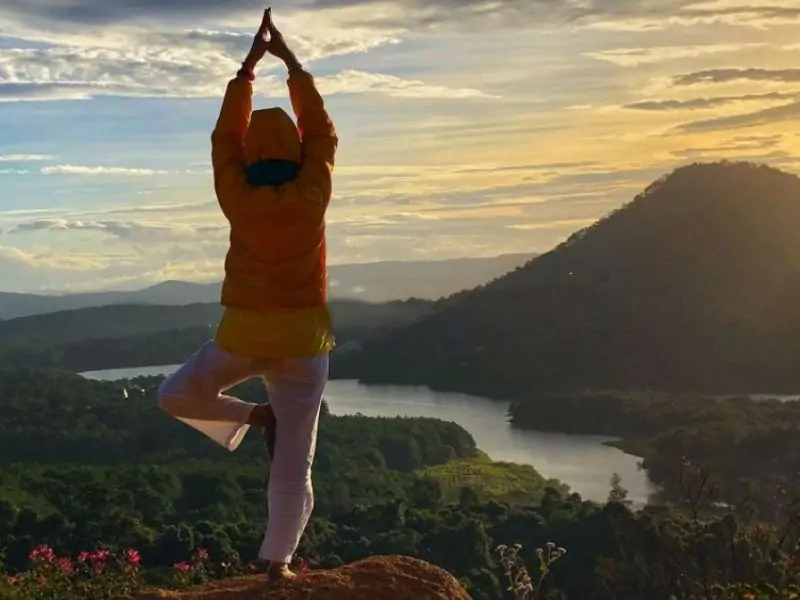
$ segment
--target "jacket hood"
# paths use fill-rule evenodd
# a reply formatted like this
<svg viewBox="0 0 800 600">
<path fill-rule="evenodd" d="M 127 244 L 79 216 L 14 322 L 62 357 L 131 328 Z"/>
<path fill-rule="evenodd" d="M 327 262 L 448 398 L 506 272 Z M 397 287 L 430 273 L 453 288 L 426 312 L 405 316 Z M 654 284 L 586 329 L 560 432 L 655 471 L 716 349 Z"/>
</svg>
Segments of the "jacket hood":
<svg viewBox="0 0 800 600">
<path fill-rule="evenodd" d="M 300 163 L 302 156 L 300 136 L 293 120 L 283 109 L 278 107 L 253 111 L 245 140 L 245 161 L 248 166 L 258 162 L 273 159 L 285 160 Z"/>
</svg>

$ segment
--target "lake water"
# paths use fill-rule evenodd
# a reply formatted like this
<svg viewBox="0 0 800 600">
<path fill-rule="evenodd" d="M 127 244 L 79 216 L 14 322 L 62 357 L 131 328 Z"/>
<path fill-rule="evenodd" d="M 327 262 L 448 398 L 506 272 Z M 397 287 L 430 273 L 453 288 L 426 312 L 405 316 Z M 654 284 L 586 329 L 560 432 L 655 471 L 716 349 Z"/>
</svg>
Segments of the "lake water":
<svg viewBox="0 0 800 600">
<path fill-rule="evenodd" d="M 427 388 L 399 386 L 367 386 L 352 380 L 332 380 L 327 385 L 325 396 L 333 415 L 361 414 L 372 417 L 430 417 L 456 422 L 472 434 L 481 450 L 485 451 L 493 460 L 530 464 L 546 477 L 556 478 L 568 484 L 572 490 L 591 500 L 605 501 L 610 486 L 609 481 L 614 471 L 621 476 L 623 486 L 629 490 L 629 498 L 641 506 L 655 490 L 638 466 L 639 459 L 602 443 L 613 439 L 608 437 L 549 433 L 513 429 L 507 422 L 506 405 L 481 398 L 459 394 L 434 392 Z M 109 370 L 82 373 L 87 378 L 109 380 L 146 376 L 169 375 L 177 369 L 177 365 Z"/>
</svg>

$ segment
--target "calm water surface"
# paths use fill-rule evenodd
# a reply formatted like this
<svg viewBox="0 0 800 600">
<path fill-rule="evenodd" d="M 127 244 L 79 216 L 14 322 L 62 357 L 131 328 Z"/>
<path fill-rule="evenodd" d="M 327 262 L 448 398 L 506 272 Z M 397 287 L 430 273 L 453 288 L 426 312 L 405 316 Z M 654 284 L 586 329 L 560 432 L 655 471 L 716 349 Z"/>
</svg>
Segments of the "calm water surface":
<svg viewBox="0 0 800 600">
<path fill-rule="evenodd" d="M 482 398 L 459 394 L 434 392 L 425 387 L 385 386 L 366 386 L 352 380 L 333 380 L 328 383 L 325 395 L 333 415 L 361 414 L 372 417 L 430 417 L 456 422 L 472 434 L 480 448 L 494 460 L 530 464 L 544 476 L 558 479 L 568 484 L 572 490 L 591 500 L 602 501 L 607 497 L 611 475 L 615 472 L 619 473 L 631 499 L 637 504 L 644 504 L 654 489 L 637 465 L 639 459 L 602 444 L 614 438 L 513 430 L 506 421 L 506 405 Z M 177 369 L 177 365 L 109 370 L 82 373 L 87 378 L 109 380 L 146 376 L 169 375 Z"/>
</svg>

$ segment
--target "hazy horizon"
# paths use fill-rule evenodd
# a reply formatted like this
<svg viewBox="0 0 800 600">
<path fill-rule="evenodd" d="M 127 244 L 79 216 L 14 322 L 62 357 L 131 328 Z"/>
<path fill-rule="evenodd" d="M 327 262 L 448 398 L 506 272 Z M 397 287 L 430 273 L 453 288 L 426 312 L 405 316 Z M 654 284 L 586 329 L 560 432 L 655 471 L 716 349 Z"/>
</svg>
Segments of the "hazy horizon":
<svg viewBox="0 0 800 600">
<path fill-rule="evenodd" d="M 319 83 L 341 137 L 328 229 L 330 264 L 457 258 L 543 252 L 627 201 L 655 179 L 684 163 L 700 160 L 755 160 L 796 173 L 800 107 L 800 8 L 781 0 L 746 5 L 734 0 L 690 0 L 554 2 L 543 0 L 373 2 L 369 0 L 274 1 L 274 18 Z M 0 16 L 0 276 L 4 287 L 26 292 L 143 288 L 166 280 L 207 281 L 221 278 L 228 228 L 215 202 L 209 169 L 209 139 L 225 85 L 245 54 L 265 4 L 234 0 L 226 6 L 171 0 L 162 3 L 38 0 L 7 5 Z M 283 69 L 267 56 L 258 73 L 256 107 L 287 103 Z"/>
<path fill-rule="evenodd" d="M 498 267 L 504 264 L 503 258 L 508 260 L 509 269 L 521 264 L 537 255 L 530 253 L 520 252 L 478 257 L 455 257 L 444 259 L 425 260 L 421 259 L 404 261 L 381 260 L 364 262 L 348 263 L 334 263 L 328 265 L 330 271 L 334 271 L 334 277 L 338 268 L 349 268 L 368 267 L 374 265 L 389 267 L 396 265 L 406 267 L 410 265 L 449 265 L 455 262 L 467 261 L 485 262 L 487 266 Z M 208 286 L 221 284 L 222 280 L 221 275 L 204 280 L 169 279 L 143 285 L 130 284 L 126 286 L 104 286 L 102 282 L 98 282 L 98 286 L 79 291 L 52 289 L 42 289 L 33 291 L 12 289 L 0 283 L 0 294 L 6 293 L 17 294 L 30 294 L 48 296 L 94 294 L 112 292 L 131 292 L 142 291 L 170 283 Z M 334 288 L 341 283 L 333 279 L 328 282 Z M 404 282 L 399 280 L 396 287 L 402 287 Z M 482 279 L 474 283 L 477 285 L 486 282 Z M 499 276 L 507 271 L 498 272 L 493 276 Z M 491 274 L 497 268 L 489 270 Z M 408 274 L 413 277 L 413 273 Z"/>
</svg>

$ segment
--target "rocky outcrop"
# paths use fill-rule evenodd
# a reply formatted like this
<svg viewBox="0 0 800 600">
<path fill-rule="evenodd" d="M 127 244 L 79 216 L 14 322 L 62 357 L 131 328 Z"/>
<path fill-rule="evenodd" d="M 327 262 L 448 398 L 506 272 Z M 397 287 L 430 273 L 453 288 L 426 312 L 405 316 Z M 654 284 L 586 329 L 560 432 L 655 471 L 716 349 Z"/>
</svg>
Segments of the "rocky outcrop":
<svg viewBox="0 0 800 600">
<path fill-rule="evenodd" d="M 188 590 L 171 592 L 163 591 L 152 591 L 138 596 L 136 600 L 190 600 L 435 600 L 472 600 L 452 575 L 441 569 L 425 562 L 413 558 L 398 556 L 376 556 L 342 567 L 330 570 L 310 571 L 302 574 L 295 580 L 271 583 L 267 582 L 264 576 L 259 576 L 221 581 Z"/>
</svg>

